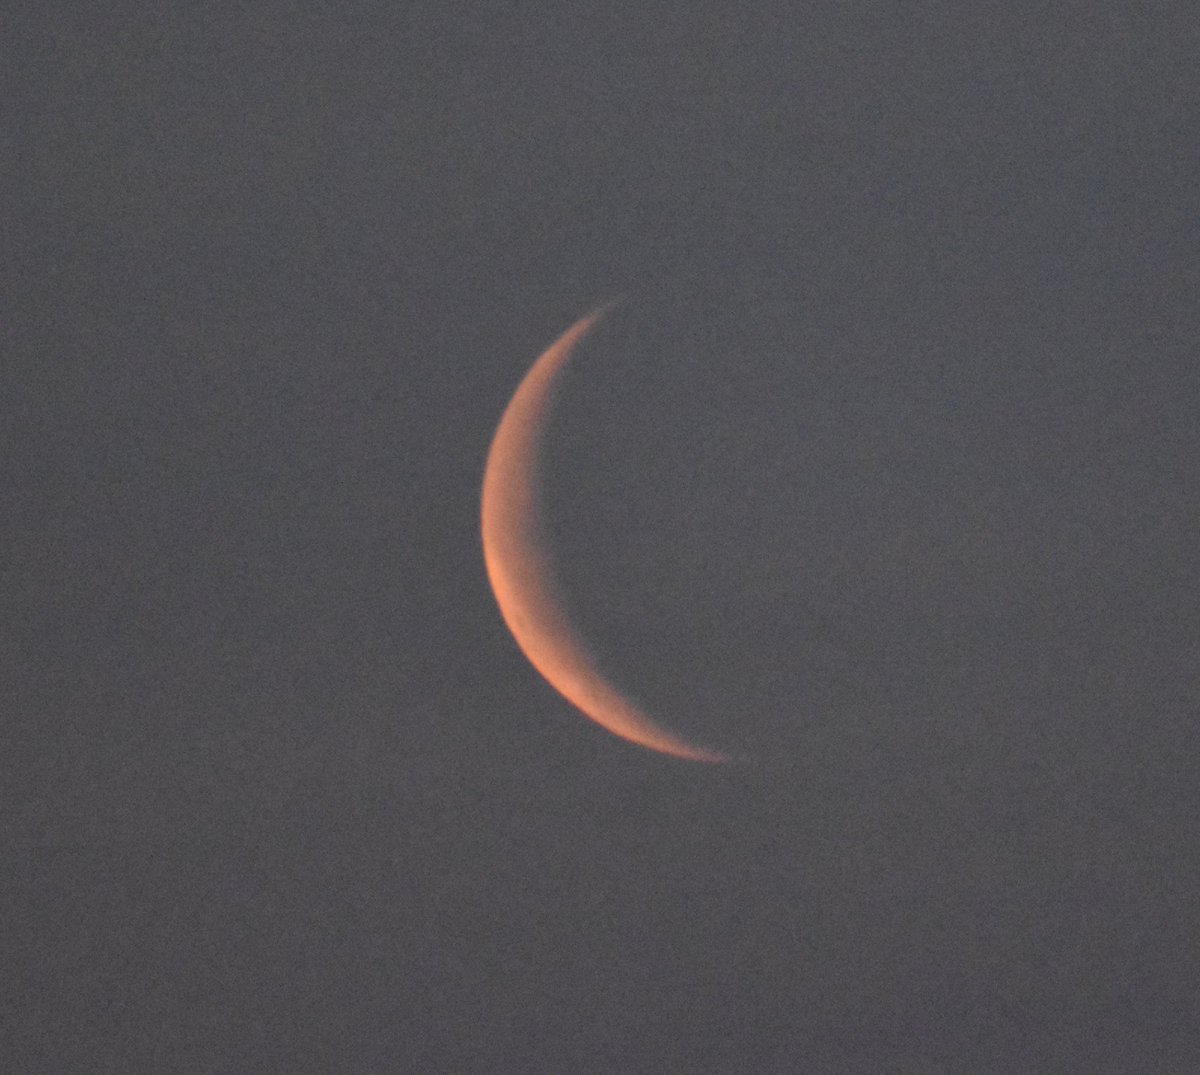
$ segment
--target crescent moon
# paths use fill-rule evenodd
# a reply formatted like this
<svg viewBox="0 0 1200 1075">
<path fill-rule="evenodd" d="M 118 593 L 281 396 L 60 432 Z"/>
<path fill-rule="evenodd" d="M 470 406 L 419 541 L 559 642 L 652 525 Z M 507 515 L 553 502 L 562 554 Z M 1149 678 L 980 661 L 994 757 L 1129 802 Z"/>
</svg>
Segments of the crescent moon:
<svg viewBox="0 0 1200 1075">
<path fill-rule="evenodd" d="M 652 750 L 683 759 L 713 763 L 727 761 L 726 756 L 692 744 L 660 727 L 600 674 L 587 647 L 564 611 L 549 555 L 544 544 L 540 511 L 541 449 L 545 424 L 557 385 L 557 376 L 577 346 L 602 316 L 602 310 L 579 320 L 538 358 L 520 384 L 502 416 L 490 448 L 484 472 L 481 509 L 483 553 L 488 576 L 505 623 L 528 660 L 557 691 L 590 718 L 618 736 Z"/>
</svg>

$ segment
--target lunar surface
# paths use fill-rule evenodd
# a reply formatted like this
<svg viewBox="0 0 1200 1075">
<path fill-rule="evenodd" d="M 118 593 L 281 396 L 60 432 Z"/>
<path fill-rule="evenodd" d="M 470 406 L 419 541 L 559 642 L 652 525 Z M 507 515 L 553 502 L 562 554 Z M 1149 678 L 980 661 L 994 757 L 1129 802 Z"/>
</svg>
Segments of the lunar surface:
<svg viewBox="0 0 1200 1075">
<path fill-rule="evenodd" d="M 682 759 L 712 763 L 729 760 L 723 754 L 694 745 L 664 729 L 604 678 L 587 646 L 567 614 L 546 545 L 540 507 L 542 443 L 546 421 L 554 396 L 558 374 L 603 313 L 594 313 L 574 324 L 536 361 L 516 391 L 500 421 L 488 455 L 482 489 L 482 542 L 487 573 L 505 623 L 529 661 L 558 692 L 593 720 L 611 732 L 643 747 Z"/>
</svg>

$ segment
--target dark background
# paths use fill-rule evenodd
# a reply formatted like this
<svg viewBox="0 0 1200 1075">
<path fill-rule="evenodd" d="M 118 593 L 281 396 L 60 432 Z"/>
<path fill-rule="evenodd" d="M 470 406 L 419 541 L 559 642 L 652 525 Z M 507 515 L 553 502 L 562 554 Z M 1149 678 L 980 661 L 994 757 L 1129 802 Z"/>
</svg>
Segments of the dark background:
<svg viewBox="0 0 1200 1075">
<path fill-rule="evenodd" d="M 1200 1067 L 1199 626 L 1199 18 L 1192 4 L 1091 3 L 658 5 L 624 16 L 603 4 L 552 11 L 506 5 L 10 5 L 4 15 L 0 531 L 7 624 L 0 632 L 1 1050 L 8 1071 L 1188 1073 Z M 579 315 L 623 296 L 566 372 L 549 439 L 549 522 L 572 609 L 611 674 L 667 726 L 754 758 L 714 769 L 659 757 L 617 740 L 572 710 L 526 664 L 498 617 L 479 556 L 478 493 L 488 442 L 509 396 L 535 356 Z"/>
</svg>

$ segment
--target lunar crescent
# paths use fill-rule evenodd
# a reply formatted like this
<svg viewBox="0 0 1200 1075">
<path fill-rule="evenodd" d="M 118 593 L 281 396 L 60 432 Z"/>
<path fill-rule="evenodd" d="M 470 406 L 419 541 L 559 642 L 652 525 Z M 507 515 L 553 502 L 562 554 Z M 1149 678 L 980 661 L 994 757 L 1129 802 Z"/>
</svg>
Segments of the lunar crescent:
<svg viewBox="0 0 1200 1075">
<path fill-rule="evenodd" d="M 538 358 L 515 392 L 498 425 L 486 462 L 482 491 L 482 542 L 487 573 L 503 618 L 528 660 L 559 693 L 604 728 L 641 746 L 680 758 L 704 762 L 726 761 L 726 756 L 694 745 L 660 727 L 600 674 L 590 653 L 563 608 L 543 534 L 540 509 L 541 451 L 544 428 L 561 368 L 602 315 L 602 311 L 579 320 Z"/>
</svg>

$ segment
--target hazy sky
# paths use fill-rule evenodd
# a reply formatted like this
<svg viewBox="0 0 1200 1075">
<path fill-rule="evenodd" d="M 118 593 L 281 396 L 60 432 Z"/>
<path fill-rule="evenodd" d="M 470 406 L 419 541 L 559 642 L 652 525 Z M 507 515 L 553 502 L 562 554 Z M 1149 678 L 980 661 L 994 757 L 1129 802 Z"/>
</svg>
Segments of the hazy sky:
<svg viewBox="0 0 1200 1075">
<path fill-rule="evenodd" d="M 1188 1072 L 1200 1068 L 1200 612 L 1200 298 L 1200 15 L 1186 3 L 656 5 L 626 17 L 606 7 L 368 3 L 35 8 L 3 15 L 0 545 L 8 622 L 2 633 L 0 1068 L 15 1071 L 1098 1073 Z M 584 719 L 534 673 L 503 626 L 483 573 L 477 516 L 483 457 L 506 400 L 539 352 L 582 314 L 622 297 L 566 372 L 549 433 L 548 520 L 569 606 L 611 677 L 670 728 L 756 759 L 726 768 L 679 763 L 630 746 Z"/>
</svg>

